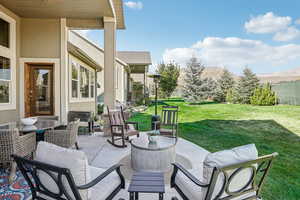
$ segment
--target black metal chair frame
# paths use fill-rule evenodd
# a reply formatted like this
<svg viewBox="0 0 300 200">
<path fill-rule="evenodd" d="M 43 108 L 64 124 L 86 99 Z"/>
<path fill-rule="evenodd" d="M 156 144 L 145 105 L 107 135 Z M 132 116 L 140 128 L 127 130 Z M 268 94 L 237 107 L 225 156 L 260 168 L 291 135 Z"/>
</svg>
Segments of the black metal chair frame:
<svg viewBox="0 0 300 200">
<path fill-rule="evenodd" d="M 79 190 L 85 190 L 90 188 L 94 186 L 103 180 L 107 176 L 114 171 L 116 171 L 120 178 L 121 182 L 107 198 L 106 196 L 106 200 L 111 200 L 120 190 L 125 188 L 125 180 L 120 170 L 121 165 L 119 164 L 113 166 L 100 175 L 96 178 L 90 182 L 84 185 L 77 186 L 74 181 L 74 179 L 69 169 L 55 166 L 37 161 L 30 160 L 20 157 L 16 155 L 12 155 L 17 165 L 25 179 L 29 185 L 31 190 L 33 200 L 46 200 L 37 194 L 42 194 L 49 197 L 60 200 L 82 200 L 82 197 L 80 195 Z M 48 190 L 41 182 L 38 176 L 38 171 L 42 171 L 49 175 L 57 185 L 59 192 L 56 194 Z M 63 183 L 63 177 L 65 177 L 68 183 L 73 194 L 75 199 L 72 198 L 69 193 L 67 193 L 66 189 Z"/>
<path fill-rule="evenodd" d="M 159 128 L 162 128 L 162 126 L 171 126 L 171 129 L 173 136 L 177 137 L 178 135 L 178 114 L 179 110 L 178 106 L 163 106 L 162 109 L 161 118 L 159 122 Z M 174 133 L 175 131 L 175 135 Z"/>
<path fill-rule="evenodd" d="M 266 177 L 272 165 L 273 160 L 279 153 L 274 153 L 269 155 L 263 156 L 255 160 L 241 163 L 220 168 L 214 168 L 210 181 L 208 184 L 202 182 L 185 169 L 181 165 L 177 163 L 173 163 L 174 169 L 173 173 L 171 177 L 171 188 L 175 188 L 181 197 L 185 200 L 189 200 L 187 197 L 176 183 L 175 178 L 179 170 L 195 184 L 200 187 L 203 187 L 208 189 L 204 200 L 212 200 L 212 196 L 214 191 L 217 180 L 220 174 L 223 174 L 224 182 L 220 191 L 214 198 L 213 200 L 228 200 L 236 198 L 243 195 L 248 194 L 255 192 L 255 194 L 245 199 L 256 199 L 261 198 L 261 190 Z M 249 168 L 252 170 L 252 175 L 250 179 L 245 186 L 237 191 L 230 191 L 229 188 L 231 182 L 238 173 L 243 170 Z M 225 193 L 226 197 L 220 197 Z M 234 172 L 229 175 L 229 171 Z"/>
<path fill-rule="evenodd" d="M 114 111 L 116 112 L 120 112 L 122 120 L 122 124 L 116 124 L 112 121 L 115 121 L 111 118 L 113 117 L 110 112 L 110 109 L 107 107 L 108 114 L 111 131 L 111 140 L 108 139 L 107 141 L 114 146 L 120 148 L 125 148 L 128 146 L 125 144 L 125 140 L 129 140 L 129 137 L 124 135 L 127 130 L 129 130 L 129 126 L 127 125 L 131 124 L 135 125 L 135 128 L 138 132 L 139 127 L 137 122 L 135 122 L 125 121 L 123 110 L 122 106 L 120 110 L 121 111 Z M 118 140 L 122 140 L 122 144 L 120 145 L 116 144 L 116 140 L 117 142 Z M 139 137 L 139 134 L 137 134 L 137 137 Z"/>
</svg>

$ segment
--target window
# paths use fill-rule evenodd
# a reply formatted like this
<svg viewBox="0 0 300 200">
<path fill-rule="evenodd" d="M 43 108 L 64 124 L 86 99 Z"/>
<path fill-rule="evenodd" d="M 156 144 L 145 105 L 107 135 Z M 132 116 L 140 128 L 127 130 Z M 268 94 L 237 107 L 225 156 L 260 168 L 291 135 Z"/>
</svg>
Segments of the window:
<svg viewBox="0 0 300 200">
<path fill-rule="evenodd" d="M 9 48 L 9 23 L 6 21 L 0 18 L 0 45 L 5 47 L 8 48 Z"/>
<path fill-rule="evenodd" d="M 7 110 L 16 109 L 16 52 L 16 23 L 14 19 L 6 15 L 0 11 L 0 110 Z"/>
<path fill-rule="evenodd" d="M 78 85 L 79 79 L 78 67 L 76 63 L 72 62 L 72 72 L 71 70 L 72 76 L 71 74 L 72 80 L 71 79 L 72 83 L 72 98 L 78 98 L 78 89 L 79 83 Z"/>
<path fill-rule="evenodd" d="M 84 98 L 89 98 L 89 70 L 86 68 L 82 66 L 80 66 L 80 87 L 81 97 Z"/>
<path fill-rule="evenodd" d="M 95 74 L 95 70 L 94 70 L 78 60 L 74 57 L 70 55 L 70 79 L 71 89 L 70 93 L 71 101 L 92 101 L 95 96 L 95 87 L 96 81 Z"/>
<path fill-rule="evenodd" d="M 11 78 L 10 61 L 10 59 L 0 56 L 0 103 L 9 103 L 9 95 Z"/>
<path fill-rule="evenodd" d="M 91 97 L 93 98 L 94 97 L 95 89 L 95 73 L 92 71 L 90 71 L 90 78 L 91 76 L 90 87 Z"/>
</svg>

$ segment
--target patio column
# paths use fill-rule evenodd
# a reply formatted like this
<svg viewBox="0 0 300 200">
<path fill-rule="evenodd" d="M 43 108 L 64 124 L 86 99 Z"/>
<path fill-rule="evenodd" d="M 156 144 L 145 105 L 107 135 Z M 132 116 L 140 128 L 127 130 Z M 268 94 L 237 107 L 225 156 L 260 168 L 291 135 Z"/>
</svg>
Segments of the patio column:
<svg viewBox="0 0 300 200">
<path fill-rule="evenodd" d="M 116 23 L 115 18 L 108 17 L 104 17 L 103 22 L 104 20 L 104 104 L 110 108 L 113 109 L 115 108 L 116 93 L 116 89 L 115 84 L 116 84 L 115 75 L 115 67 L 116 45 Z"/>
</svg>

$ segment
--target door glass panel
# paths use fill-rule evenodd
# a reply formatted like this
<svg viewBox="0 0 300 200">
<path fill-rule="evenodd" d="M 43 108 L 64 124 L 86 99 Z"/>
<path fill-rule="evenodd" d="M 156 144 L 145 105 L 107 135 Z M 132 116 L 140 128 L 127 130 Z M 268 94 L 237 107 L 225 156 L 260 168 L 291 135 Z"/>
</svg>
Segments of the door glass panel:
<svg viewBox="0 0 300 200">
<path fill-rule="evenodd" d="M 47 115 L 47 114 L 51 115 L 52 113 L 52 101 L 51 103 L 52 97 L 52 84 L 51 79 L 52 75 L 52 71 L 48 69 L 34 69 L 34 92 L 33 90 L 34 96 L 35 114 Z"/>
</svg>

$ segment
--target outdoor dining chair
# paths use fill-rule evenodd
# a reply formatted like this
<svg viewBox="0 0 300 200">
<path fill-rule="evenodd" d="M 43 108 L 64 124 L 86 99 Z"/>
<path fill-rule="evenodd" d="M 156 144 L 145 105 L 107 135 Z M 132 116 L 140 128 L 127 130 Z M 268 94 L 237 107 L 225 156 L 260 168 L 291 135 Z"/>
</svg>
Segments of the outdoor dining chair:
<svg viewBox="0 0 300 200">
<path fill-rule="evenodd" d="M 77 120 L 71 122 L 66 126 L 62 126 L 52 129 L 46 131 L 44 135 L 44 141 L 54 144 L 55 144 L 62 147 L 69 148 L 73 147 L 75 144 L 75 146 L 77 150 L 79 149 L 78 140 L 78 131 L 80 120 L 81 119 L 77 119 Z"/>
<path fill-rule="evenodd" d="M 22 135 L 20 135 L 19 131 L 17 128 L 11 129 L 6 129 L 2 128 L 4 129 L 0 129 L 0 164 L 5 167 L 10 167 L 9 183 L 13 183 L 12 182 L 15 176 L 16 168 L 16 164 L 13 160 L 11 156 L 13 154 L 21 156 L 33 157 L 36 147 L 36 137 L 35 133 L 29 133 Z"/>
<path fill-rule="evenodd" d="M 130 136 L 135 136 L 139 137 L 138 124 L 137 122 L 131 122 L 125 121 L 123 112 L 122 108 L 122 106 L 120 110 L 114 110 L 112 111 L 107 107 L 108 114 L 111 131 L 111 140 L 108 139 L 107 141 L 114 146 L 121 148 L 124 148 L 128 146 L 125 144 L 125 140 L 128 140 Z M 121 144 L 117 144 L 116 142 L 118 141 L 121 140 Z"/>
</svg>

